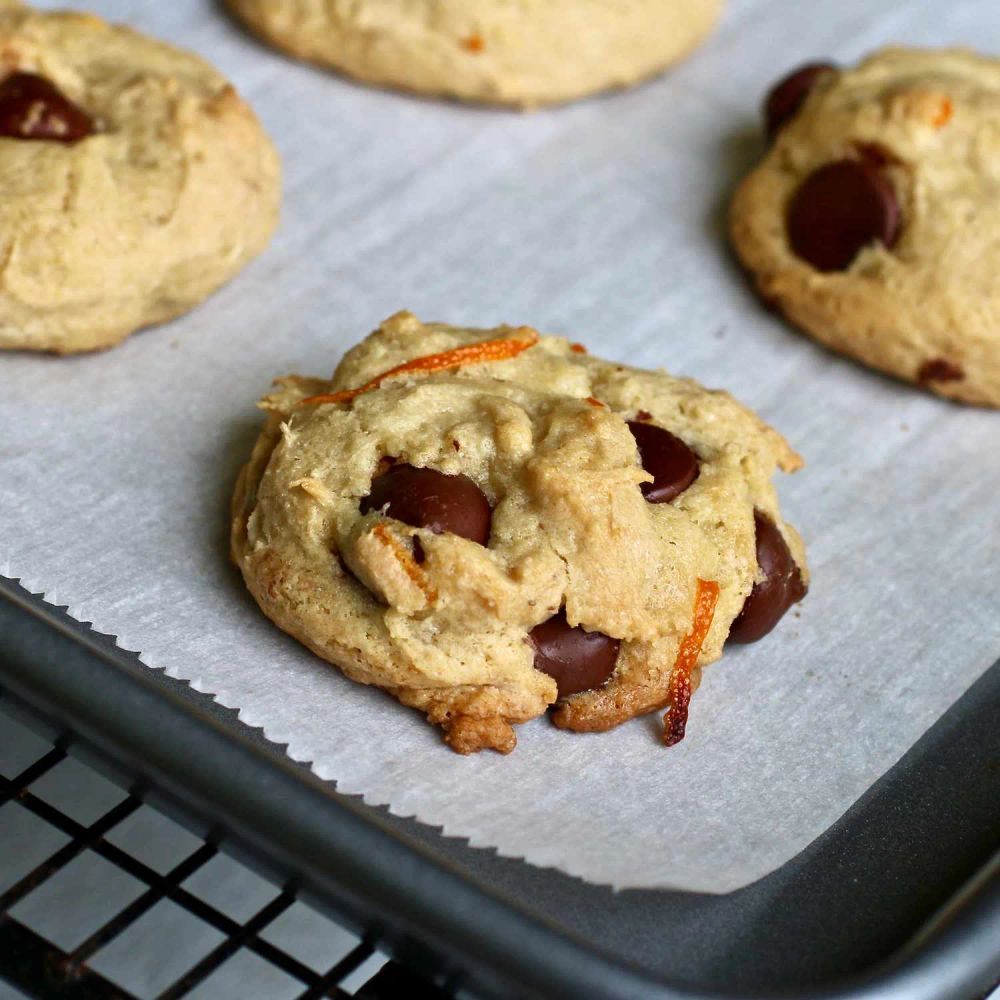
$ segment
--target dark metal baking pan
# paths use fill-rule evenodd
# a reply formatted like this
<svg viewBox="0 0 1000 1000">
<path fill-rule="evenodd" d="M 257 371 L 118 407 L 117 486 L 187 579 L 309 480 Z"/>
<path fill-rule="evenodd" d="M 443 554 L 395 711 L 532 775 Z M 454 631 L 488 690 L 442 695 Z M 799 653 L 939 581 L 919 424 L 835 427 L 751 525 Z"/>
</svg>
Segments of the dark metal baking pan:
<svg viewBox="0 0 1000 1000">
<path fill-rule="evenodd" d="M 275 880 L 289 882 L 389 952 L 470 995 L 518 997 L 671 998 L 799 997 L 856 1000 L 974 1000 L 1000 979 L 1000 662 L 988 671 L 916 745 L 831 828 L 782 869 L 742 890 L 723 896 L 657 891 L 611 891 L 442 837 L 434 830 L 339 794 L 206 697 L 143 666 L 130 654 L 0 577 L 0 691 L 41 727 L 72 733 L 75 750 L 192 826 L 220 828 L 231 848 Z"/>
</svg>

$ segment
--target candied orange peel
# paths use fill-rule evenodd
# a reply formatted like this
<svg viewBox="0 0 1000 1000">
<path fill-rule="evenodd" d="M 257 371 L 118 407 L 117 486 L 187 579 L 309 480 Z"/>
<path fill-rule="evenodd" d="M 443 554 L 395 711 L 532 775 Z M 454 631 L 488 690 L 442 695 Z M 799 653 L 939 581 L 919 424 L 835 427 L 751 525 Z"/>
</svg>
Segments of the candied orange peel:
<svg viewBox="0 0 1000 1000">
<path fill-rule="evenodd" d="M 675 745 L 684 739 L 692 690 L 691 675 L 696 665 L 706 638 L 713 622 L 720 591 L 718 582 L 698 579 L 695 599 L 694 614 L 691 632 L 685 637 L 680 646 L 670 681 L 670 707 L 664 716 L 664 744 L 669 747 Z"/>
<path fill-rule="evenodd" d="M 422 373 L 429 374 L 456 369 L 467 365 L 508 360 L 515 357 L 536 344 L 540 338 L 538 332 L 530 327 L 519 327 L 509 336 L 469 344 L 443 352 L 411 359 L 380 374 L 361 387 L 310 396 L 299 401 L 298 406 L 348 402 L 361 395 L 379 388 L 384 381 L 397 375 Z"/>
<path fill-rule="evenodd" d="M 953 116 L 954 106 L 951 98 L 947 96 L 942 96 L 939 110 L 932 120 L 932 126 L 939 129 L 947 125 Z"/>
<path fill-rule="evenodd" d="M 429 603 L 433 604 L 436 600 L 438 595 L 435 587 L 428 578 L 426 573 L 419 567 L 411 552 L 397 539 L 386 525 L 381 523 L 376 523 L 372 530 L 375 537 L 389 549 L 408 577 L 421 591 Z"/>
</svg>

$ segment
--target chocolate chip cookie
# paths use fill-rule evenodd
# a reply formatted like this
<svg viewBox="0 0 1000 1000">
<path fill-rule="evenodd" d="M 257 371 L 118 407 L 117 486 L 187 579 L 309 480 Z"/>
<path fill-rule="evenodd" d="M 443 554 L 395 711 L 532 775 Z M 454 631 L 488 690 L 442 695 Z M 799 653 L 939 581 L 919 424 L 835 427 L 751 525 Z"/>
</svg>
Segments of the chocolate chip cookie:
<svg viewBox="0 0 1000 1000">
<path fill-rule="evenodd" d="M 547 0 L 540 2 L 493 0 L 383 0 L 379 3 L 317 2 L 313 0 L 226 0 L 229 7 L 258 35 L 287 53 L 332 67 L 364 81 L 425 93 L 520 107 L 567 100 L 608 88 L 626 86 L 664 69 L 699 45 L 717 20 L 723 0 L 631 0 L 609 4 L 603 0 Z"/>
<path fill-rule="evenodd" d="M 876 53 L 853 69 L 820 62 L 801 67 L 774 86 L 765 103 L 765 127 L 772 144 L 762 163 L 739 187 L 731 208 L 731 236 L 738 255 L 755 278 L 762 297 L 817 340 L 871 366 L 960 401 L 1000 407 L 1000 307 L 992 290 L 1000 259 L 1000 205 L 995 195 L 1000 176 L 1000 62 L 967 51 L 891 49 Z"/>
<path fill-rule="evenodd" d="M 16 3 L 0 3 L 0 304 L 0 347 L 68 353 L 110 347 L 137 329 L 182 314 L 211 293 L 265 247 L 277 222 L 281 173 L 276 152 L 252 112 L 220 75 L 199 58 L 87 14 L 35 12 Z"/>
<path fill-rule="evenodd" d="M 377 685 L 443 728 L 451 748 L 464 753 L 490 748 L 508 753 L 516 743 L 513 726 L 553 708 L 552 720 L 568 730 L 604 730 L 642 713 L 666 707 L 665 742 L 683 738 L 689 700 L 704 665 L 720 657 L 724 644 L 762 639 L 806 592 L 807 572 L 800 536 L 782 520 L 771 479 L 776 467 L 793 472 L 802 462 L 781 436 L 724 392 L 709 391 L 690 380 L 595 359 L 579 345 L 523 327 L 476 331 L 423 322 L 400 312 L 346 355 L 330 381 L 290 375 L 261 404 L 270 418 L 240 478 L 232 505 L 232 553 L 260 607 L 273 621 L 358 682 Z"/>
</svg>

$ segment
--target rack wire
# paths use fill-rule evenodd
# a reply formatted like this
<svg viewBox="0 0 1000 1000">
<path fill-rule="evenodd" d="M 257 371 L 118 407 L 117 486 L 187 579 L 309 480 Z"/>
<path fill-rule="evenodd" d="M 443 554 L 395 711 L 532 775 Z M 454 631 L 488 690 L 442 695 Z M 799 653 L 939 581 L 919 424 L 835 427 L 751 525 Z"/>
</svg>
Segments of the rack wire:
<svg viewBox="0 0 1000 1000">
<path fill-rule="evenodd" d="M 135 786 L 123 792 L 68 756 L 69 733 L 52 743 L 27 733 L 0 707 L 0 790 L 0 998 L 5 997 L 3 981 L 30 997 L 57 997 L 73 1000 L 175 1000 L 182 997 L 248 996 L 247 982 L 260 1000 L 354 996 L 366 1000 L 389 1000 L 397 997 L 442 1000 L 449 996 L 378 953 L 373 939 L 360 939 L 311 910 L 308 933 L 301 932 L 305 911 L 293 885 L 273 887 L 229 858 L 217 830 L 196 838 L 144 804 L 145 788 Z M 230 867 L 228 882 L 247 886 L 251 913 L 234 915 L 232 902 L 210 899 L 211 867 L 223 862 Z M 166 860 L 141 856 L 151 822 L 172 826 L 177 857 Z M 182 914 L 189 924 L 182 938 L 202 946 L 188 957 L 172 954 L 177 937 L 165 928 L 163 918 Z M 157 975 L 135 976 L 135 955 L 144 945 L 164 952 Z M 98 792 L 82 796 L 94 816 L 78 816 L 80 795 L 66 797 L 66 791 L 92 782 Z M 90 879 L 79 877 L 69 894 L 57 884 L 85 862 L 91 867 Z M 46 935 L 44 914 L 56 922 Z M 303 941 L 311 942 L 310 954 L 301 954 Z"/>
</svg>

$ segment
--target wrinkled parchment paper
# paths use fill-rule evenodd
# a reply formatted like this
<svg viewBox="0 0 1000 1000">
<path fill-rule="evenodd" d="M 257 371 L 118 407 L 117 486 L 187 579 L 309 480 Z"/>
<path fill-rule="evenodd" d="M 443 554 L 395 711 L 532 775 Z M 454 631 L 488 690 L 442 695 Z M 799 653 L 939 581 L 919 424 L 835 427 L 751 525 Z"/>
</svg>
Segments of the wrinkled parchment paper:
<svg viewBox="0 0 1000 1000">
<path fill-rule="evenodd" d="M 281 230 L 268 254 L 194 314 L 104 354 L 73 359 L 0 356 L 0 572 L 18 578 L 141 654 L 145 662 L 214 695 L 341 789 L 501 852 L 617 887 L 671 887 L 720 892 L 747 884 L 791 858 L 856 800 L 1000 655 L 1000 415 L 942 403 L 827 353 L 758 307 L 721 239 L 726 194 L 759 154 L 757 97 L 779 72 L 809 57 L 851 60 L 883 42 L 966 43 L 1000 49 L 1000 7 L 976 2 L 873 4 L 868 0 L 734 0 L 722 27 L 706 48 L 671 75 L 633 92 L 530 115 L 478 110 L 370 90 L 282 59 L 245 37 L 213 2 L 93 2 L 94 8 L 212 57 L 254 104 L 285 156 L 286 202 Z M 254 402 L 280 373 L 328 374 L 346 348 L 401 306 L 429 319 L 488 326 L 506 320 L 573 336 L 598 354 L 687 374 L 729 389 L 784 431 L 808 460 L 807 470 L 782 484 L 783 507 L 807 539 L 814 580 L 808 601 L 763 643 L 732 650 L 705 674 L 684 743 L 669 752 L 659 744 L 657 715 L 593 737 L 561 733 L 542 719 L 523 727 L 513 756 L 456 757 L 418 716 L 379 693 L 350 683 L 281 633 L 259 613 L 227 559 L 227 506 L 233 480 L 258 431 Z"/>
</svg>

